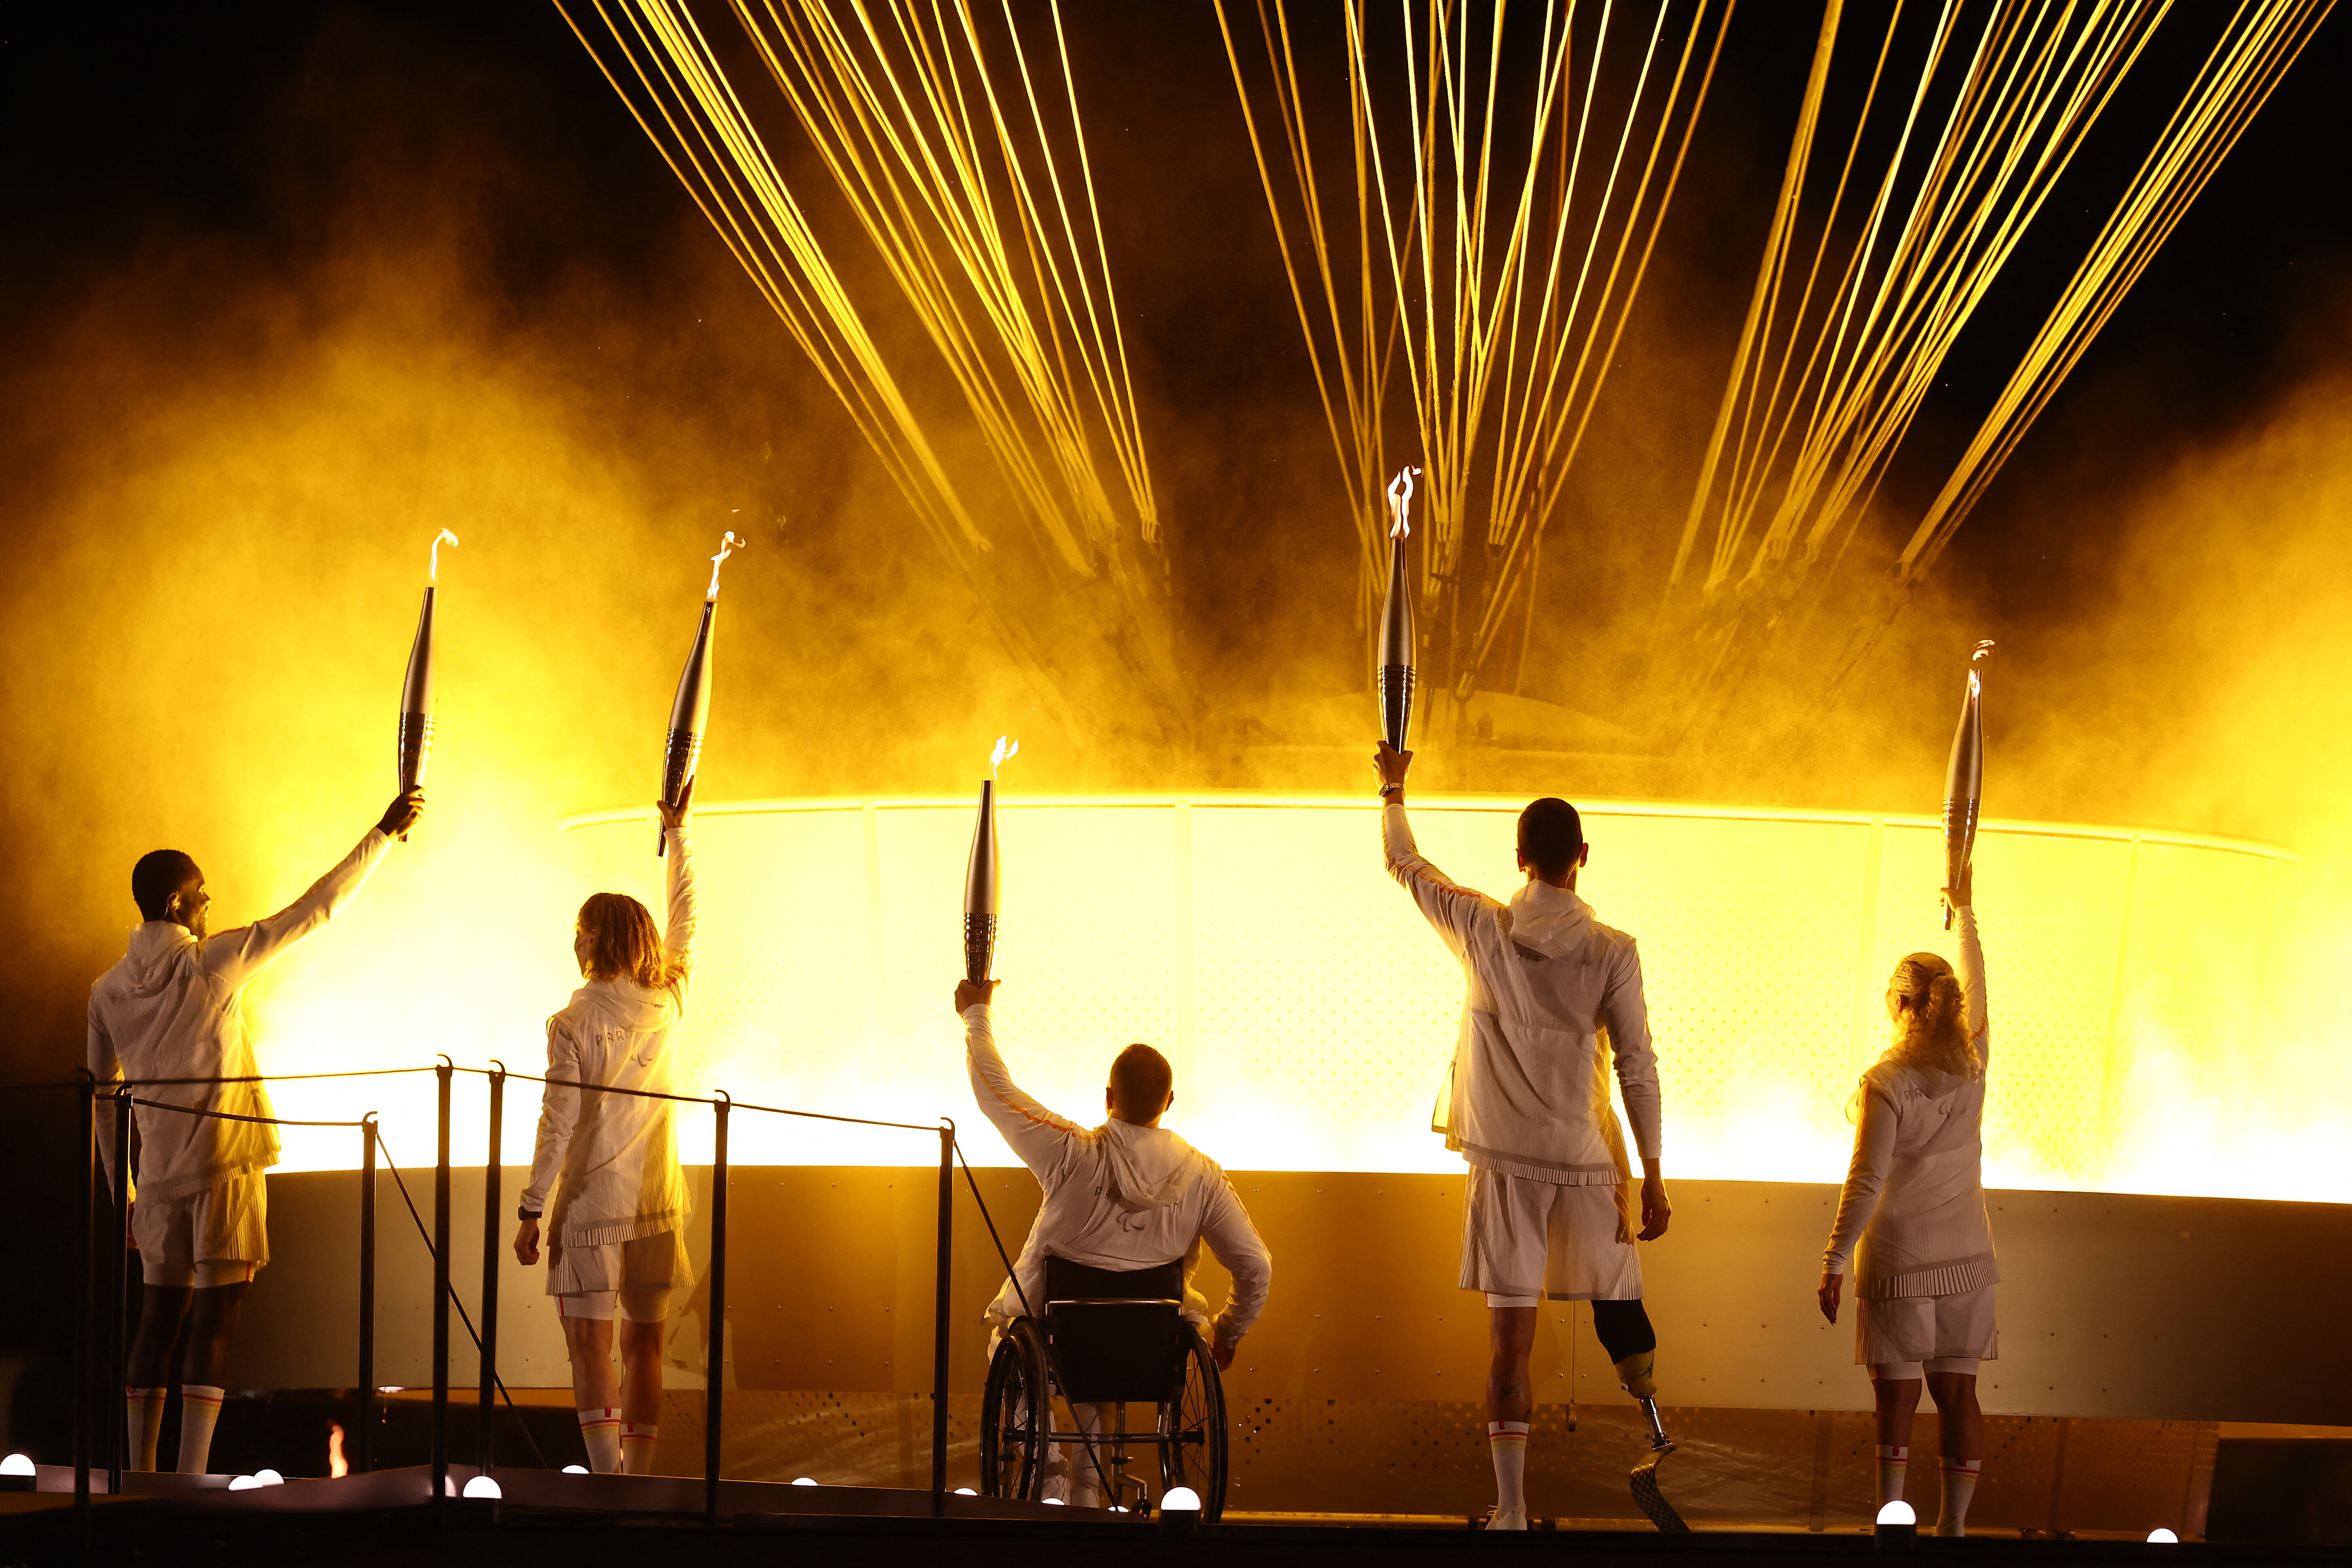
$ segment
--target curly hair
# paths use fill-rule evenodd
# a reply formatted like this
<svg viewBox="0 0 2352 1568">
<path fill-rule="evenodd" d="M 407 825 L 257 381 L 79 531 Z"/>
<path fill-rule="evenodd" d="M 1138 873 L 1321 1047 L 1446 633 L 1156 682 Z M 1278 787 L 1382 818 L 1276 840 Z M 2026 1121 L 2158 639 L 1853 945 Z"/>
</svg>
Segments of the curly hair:
<svg viewBox="0 0 2352 1568">
<path fill-rule="evenodd" d="M 1950 964 L 1938 954 L 1922 952 L 1910 954 L 1898 963 L 1890 983 L 1890 994 L 1896 998 L 1895 1037 L 1885 1058 L 1902 1065 L 1929 1068 L 1960 1077 L 1974 1078 L 1983 1068 L 1970 1035 L 1962 988 Z"/>
<path fill-rule="evenodd" d="M 667 954 L 652 915 L 640 901 L 624 893 L 601 892 L 591 895 L 580 908 L 576 928 L 590 940 L 585 971 L 592 980 L 628 980 L 648 990 L 675 989 L 686 972 Z"/>
</svg>

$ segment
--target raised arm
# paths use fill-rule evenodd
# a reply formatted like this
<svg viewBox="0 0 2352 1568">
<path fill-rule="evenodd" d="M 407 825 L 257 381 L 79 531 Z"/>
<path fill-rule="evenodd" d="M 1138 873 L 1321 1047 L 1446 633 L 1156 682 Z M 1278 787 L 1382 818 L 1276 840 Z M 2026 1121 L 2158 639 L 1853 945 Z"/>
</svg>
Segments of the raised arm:
<svg viewBox="0 0 2352 1568">
<path fill-rule="evenodd" d="M 682 995 L 692 969 L 697 927 L 697 897 L 692 846 L 683 818 L 669 830 L 669 852 L 667 858 L 667 918 L 664 931 L 664 951 L 670 963 L 681 971 L 680 990 Z"/>
<path fill-rule="evenodd" d="M 1014 1084 L 993 1040 L 989 1003 L 984 999 L 970 1002 L 960 1010 L 966 1026 L 969 1074 L 976 1102 L 1017 1155 L 1042 1183 L 1063 1165 L 1082 1129 L 1047 1110 Z"/>
<path fill-rule="evenodd" d="M 1382 780 L 1381 795 L 1384 804 L 1381 826 L 1384 861 L 1390 875 L 1412 896 L 1423 914 L 1459 955 L 1465 949 L 1472 922 L 1482 909 L 1493 902 L 1482 894 L 1456 884 L 1418 853 L 1403 805 L 1405 779 L 1413 753 L 1394 752 L 1383 741 L 1374 757 L 1375 766 Z"/>
<path fill-rule="evenodd" d="M 423 811 L 421 791 L 396 798 L 380 821 L 342 860 L 282 911 L 261 921 L 214 935 L 205 942 L 203 959 L 205 968 L 233 986 L 241 985 L 290 947 L 320 928 L 361 888 L 385 854 L 394 837 L 415 825 Z"/>
<path fill-rule="evenodd" d="M 1985 962 L 1973 908 L 1964 904 L 1958 909 L 1958 974 L 1963 989 L 1967 1026 L 1981 1065 L 1989 1063 L 1990 1048 Z"/>
<path fill-rule="evenodd" d="M 1214 1322 L 1213 1344 L 1225 1353 L 1219 1358 L 1222 1365 L 1230 1360 L 1230 1350 L 1251 1328 L 1263 1310 L 1271 1289 L 1272 1257 L 1226 1177 L 1220 1172 L 1203 1218 L 1202 1238 L 1219 1263 L 1227 1269 L 1233 1282 L 1228 1300 Z"/>
</svg>

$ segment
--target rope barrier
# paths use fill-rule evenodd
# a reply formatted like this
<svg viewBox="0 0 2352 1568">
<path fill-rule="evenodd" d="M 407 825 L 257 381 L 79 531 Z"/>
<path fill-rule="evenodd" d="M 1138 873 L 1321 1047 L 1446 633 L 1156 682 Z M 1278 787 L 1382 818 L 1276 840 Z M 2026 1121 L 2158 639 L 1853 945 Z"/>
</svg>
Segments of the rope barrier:
<svg viewBox="0 0 2352 1568">
<path fill-rule="evenodd" d="M 438 1258 L 420 1213 L 406 1188 L 400 1172 L 379 1131 L 375 1144 L 385 1166 L 394 1177 L 395 1184 L 410 1214 L 429 1258 Z M 520 1414 L 505 1384 L 493 1371 L 493 1377 L 509 1412 L 516 1415 L 517 1421 L 542 1469 L 550 1468 L 527 1423 Z M 452 1282 L 447 1290 L 448 1300 L 457 1311 L 461 1322 L 479 1354 L 481 1351 L 481 1340 Z M 481 1419 L 489 1420 L 494 1411 L 483 1415 Z"/>
</svg>

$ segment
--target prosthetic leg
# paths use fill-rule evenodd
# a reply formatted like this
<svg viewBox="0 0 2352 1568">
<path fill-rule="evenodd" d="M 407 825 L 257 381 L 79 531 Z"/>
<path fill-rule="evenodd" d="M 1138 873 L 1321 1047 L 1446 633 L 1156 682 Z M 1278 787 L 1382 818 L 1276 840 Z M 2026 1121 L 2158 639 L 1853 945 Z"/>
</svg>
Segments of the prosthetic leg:
<svg viewBox="0 0 2352 1568">
<path fill-rule="evenodd" d="M 1687 1533 L 1688 1526 L 1664 1497 L 1657 1482 L 1657 1468 L 1676 1447 L 1664 1431 L 1657 1410 L 1654 1374 L 1655 1335 L 1641 1300 L 1592 1302 L 1596 1331 L 1617 1370 L 1622 1387 L 1634 1399 L 1645 1416 L 1650 1433 L 1650 1451 L 1630 1472 L 1629 1488 L 1634 1503 L 1662 1533 Z"/>
</svg>

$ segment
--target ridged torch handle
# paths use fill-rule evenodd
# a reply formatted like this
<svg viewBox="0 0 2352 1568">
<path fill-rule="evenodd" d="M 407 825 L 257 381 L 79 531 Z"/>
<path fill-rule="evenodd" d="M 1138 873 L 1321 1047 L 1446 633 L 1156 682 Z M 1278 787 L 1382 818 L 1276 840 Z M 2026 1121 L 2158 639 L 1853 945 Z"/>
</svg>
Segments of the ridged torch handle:
<svg viewBox="0 0 2352 1568">
<path fill-rule="evenodd" d="M 1391 749 L 1401 752 L 1407 750 L 1415 675 L 1412 666 L 1382 666 L 1380 674 L 1381 704 L 1383 735 Z"/>
<path fill-rule="evenodd" d="M 965 915 L 964 920 L 964 944 L 967 980 L 974 984 L 984 984 L 990 977 L 998 918 L 992 915 Z"/>
</svg>

